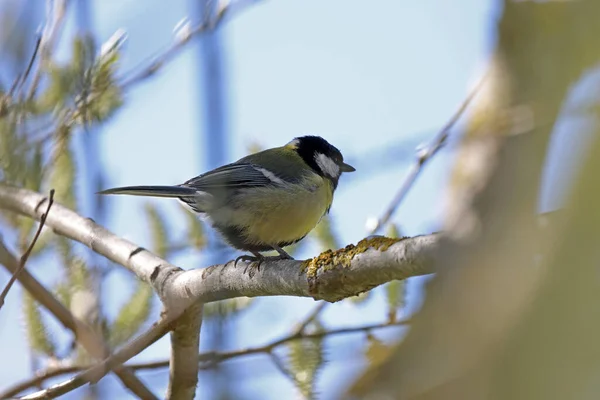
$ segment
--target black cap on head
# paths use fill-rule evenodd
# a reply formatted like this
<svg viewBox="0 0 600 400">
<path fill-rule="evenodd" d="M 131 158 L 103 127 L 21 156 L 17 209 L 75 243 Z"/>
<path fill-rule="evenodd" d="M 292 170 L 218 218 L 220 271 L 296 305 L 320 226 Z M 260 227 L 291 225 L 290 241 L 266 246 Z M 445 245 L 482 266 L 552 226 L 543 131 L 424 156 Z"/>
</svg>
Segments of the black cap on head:
<svg viewBox="0 0 600 400">
<path fill-rule="evenodd" d="M 288 144 L 293 146 L 305 162 L 317 173 L 332 180 L 336 186 L 339 178 L 342 172 L 351 172 L 355 170 L 352 166 L 344 163 L 342 154 L 339 150 L 324 139 L 318 136 L 302 136 L 295 139 Z"/>
</svg>

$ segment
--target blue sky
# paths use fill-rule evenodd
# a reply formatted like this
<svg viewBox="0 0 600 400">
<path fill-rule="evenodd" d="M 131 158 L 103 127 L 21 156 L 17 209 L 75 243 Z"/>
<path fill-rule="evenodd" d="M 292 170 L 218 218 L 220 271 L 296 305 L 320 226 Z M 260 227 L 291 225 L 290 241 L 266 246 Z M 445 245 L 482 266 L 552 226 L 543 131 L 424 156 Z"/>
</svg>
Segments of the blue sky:
<svg viewBox="0 0 600 400">
<path fill-rule="evenodd" d="M 331 213 L 343 243 L 355 242 L 364 237 L 366 219 L 381 214 L 394 194 L 413 160 L 404 154 L 382 160 L 377 156 L 388 147 L 404 143 L 413 145 L 429 140 L 450 117 L 476 81 L 493 44 L 493 34 L 496 12 L 495 1 L 468 0 L 457 4 L 441 0 L 402 1 L 306 0 L 260 1 L 229 20 L 222 30 L 225 69 L 229 135 L 228 162 L 244 156 L 248 145 L 256 141 L 266 147 L 281 145 L 298 135 L 317 133 L 336 145 L 359 168 L 354 175 L 342 178 Z M 98 131 L 102 166 L 108 170 L 109 186 L 137 184 L 177 184 L 205 170 L 201 136 L 202 110 L 199 103 L 198 47 L 192 44 L 155 76 L 127 92 L 125 107 Z M 170 43 L 177 22 L 189 14 L 193 1 L 138 1 L 94 0 L 94 33 L 104 42 L 120 27 L 129 32 L 121 69 L 126 72 Z M 232 326 L 229 347 L 260 345 L 283 334 L 315 304 L 311 299 L 278 298 L 261 299 Z M 446 150 L 429 165 L 394 217 L 406 234 L 428 233 L 439 227 L 442 210 L 443 190 L 452 155 Z M 294 394 L 293 386 L 273 368 L 268 358 L 255 357 L 230 363 L 234 385 L 248 398 L 291 398 Z M 329 398 L 363 366 L 357 338 L 345 336 L 327 342 L 330 362 L 319 380 L 323 398 Z M 1 314 L 0 341 L 13 344 L 4 354 L 14 360 L 10 370 L 0 372 L 0 387 L 29 375 L 24 338 L 14 326 L 19 319 L 18 290 L 13 290 Z M 144 224 L 143 199 L 120 197 L 110 200 L 109 229 L 141 245 L 150 245 Z M 367 305 L 357 307 L 344 302 L 330 306 L 323 319 L 331 327 L 383 321 L 386 309 L 379 292 Z M 125 270 L 112 273 L 103 290 L 108 300 L 107 313 L 112 316 L 133 286 Z M 142 360 L 162 359 L 168 355 L 169 339 L 163 339 L 138 358 Z M 162 395 L 168 379 L 165 370 L 142 375 Z M 152 200 L 171 215 L 173 231 L 182 220 L 174 201 Z M 187 269 L 206 265 L 202 257 L 186 254 L 171 261 Z M 418 302 L 418 278 L 410 286 L 411 310 Z M 118 384 L 110 377 L 104 387 L 112 394 Z M 207 386 L 206 375 L 200 374 L 199 396 Z M 317 250 L 310 245 L 301 256 L 308 257 Z M 68 24 L 65 36 L 73 31 L 74 23 Z M 202 342 L 212 333 L 208 326 Z"/>
</svg>

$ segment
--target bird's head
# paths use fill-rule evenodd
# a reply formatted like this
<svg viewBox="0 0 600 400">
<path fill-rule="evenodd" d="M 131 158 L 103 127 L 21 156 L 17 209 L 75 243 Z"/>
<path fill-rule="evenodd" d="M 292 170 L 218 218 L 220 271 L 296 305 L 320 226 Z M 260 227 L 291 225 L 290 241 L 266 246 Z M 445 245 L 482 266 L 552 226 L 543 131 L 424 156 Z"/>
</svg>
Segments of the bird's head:
<svg viewBox="0 0 600 400">
<path fill-rule="evenodd" d="M 294 149 L 305 162 L 318 174 L 333 181 L 336 186 L 342 173 L 355 171 L 355 168 L 344 162 L 343 156 L 339 150 L 324 139 L 318 136 L 302 136 L 294 139 L 286 145 Z"/>
</svg>

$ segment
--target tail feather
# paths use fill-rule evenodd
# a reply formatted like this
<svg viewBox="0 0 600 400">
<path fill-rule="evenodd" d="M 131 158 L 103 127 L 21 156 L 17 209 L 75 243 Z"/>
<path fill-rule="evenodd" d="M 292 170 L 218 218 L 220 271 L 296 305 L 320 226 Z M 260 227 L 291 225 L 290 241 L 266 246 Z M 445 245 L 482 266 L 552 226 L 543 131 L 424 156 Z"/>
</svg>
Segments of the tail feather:
<svg viewBox="0 0 600 400">
<path fill-rule="evenodd" d="M 197 195 L 197 191 L 195 189 L 178 186 L 128 186 L 126 187 L 120 187 L 104 190 L 97 193 L 102 195 L 113 194 L 118 194 L 142 196 L 175 198 L 184 197 L 189 197 Z"/>
</svg>

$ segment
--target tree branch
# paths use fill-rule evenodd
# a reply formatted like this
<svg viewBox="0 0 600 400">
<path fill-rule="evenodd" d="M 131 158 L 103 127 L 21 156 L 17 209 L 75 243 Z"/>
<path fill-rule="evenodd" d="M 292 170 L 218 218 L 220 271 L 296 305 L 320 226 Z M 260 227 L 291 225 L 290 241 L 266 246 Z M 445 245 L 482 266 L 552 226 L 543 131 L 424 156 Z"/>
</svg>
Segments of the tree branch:
<svg viewBox="0 0 600 400">
<path fill-rule="evenodd" d="M 397 239 L 374 237 L 335 251 L 329 250 L 311 260 L 270 260 L 263 263 L 260 270 L 244 275 L 244 267 L 235 268 L 233 262 L 217 265 L 202 269 L 182 270 L 142 248 L 113 234 L 90 219 L 83 217 L 59 204 L 55 204 L 45 223 L 57 233 L 84 244 L 96 252 L 125 267 L 153 286 L 165 305 L 166 312 L 178 316 L 195 301 L 204 303 L 242 296 L 252 297 L 281 295 L 311 297 L 332 302 L 369 290 L 388 281 L 433 273 L 433 259 L 436 247 L 437 234 Z M 24 189 L 0 185 L 0 207 L 37 219 L 41 217 L 35 207 L 43 197 L 38 193 Z"/>
<path fill-rule="evenodd" d="M 113 369 L 117 371 L 122 370 L 131 371 L 126 367 L 121 366 L 123 363 L 135 356 L 155 342 L 167 333 L 170 328 L 170 321 L 163 317 L 159 322 L 155 323 L 151 328 L 117 352 L 103 361 L 70 379 L 66 381 L 21 398 L 30 400 L 54 398 L 65 394 L 90 382 L 95 383 L 109 371 Z M 156 397 L 151 393 L 137 395 L 144 399 L 155 399 Z"/>
<path fill-rule="evenodd" d="M 18 275 L 18 280 L 31 295 L 57 318 L 63 326 L 73 332 L 78 342 L 80 342 L 89 354 L 96 358 L 105 358 L 107 350 L 103 342 L 87 324 L 78 319 L 26 270 L 24 270 Z M 154 396 L 136 376 L 133 372 L 123 367 L 114 369 L 117 375 L 124 385 L 137 395 L 144 398 L 154 398 Z M 19 267 L 19 262 L 5 246 L 0 240 L 0 264 L 4 265 L 8 270 L 14 273 Z"/>
<path fill-rule="evenodd" d="M 484 76 L 477 85 L 463 101 L 458 109 L 438 133 L 433 140 L 425 149 L 417 151 L 416 158 L 414 163 L 401 186 L 386 210 L 369 231 L 370 235 L 376 233 L 385 226 L 409 191 L 422 171 L 425 164 L 434 157 L 447 141 L 450 131 L 464 113 L 484 83 L 487 75 Z"/>
<path fill-rule="evenodd" d="M 5 299 L 10 289 L 18 277 L 21 271 L 23 270 L 28 259 L 40 235 L 46 220 L 48 214 L 53 203 L 54 189 L 52 189 L 49 194 L 48 203 L 45 214 L 42 214 L 38 228 L 30 244 L 25 252 L 21 257 L 19 261 L 19 265 L 16 271 L 14 271 L 9 281 L 0 295 L 0 310 L 4 304 Z"/>
<path fill-rule="evenodd" d="M 163 302 L 164 308 L 163 318 L 166 324 L 175 321 L 190 305 L 243 296 L 249 297 L 277 295 L 305 296 L 332 302 L 366 291 L 391 280 L 432 273 L 437 237 L 432 235 L 398 239 L 374 237 L 335 251 L 328 250 L 317 257 L 307 261 L 288 260 L 266 261 L 259 270 L 246 275 L 243 266 L 236 268 L 232 262 L 202 269 L 182 270 L 142 248 L 113 234 L 88 218 L 83 217 L 55 202 L 51 213 L 47 215 L 46 224 L 57 233 L 79 242 L 112 261 L 125 266 L 139 278 L 151 284 Z M 185 349 L 197 348 L 201 313 L 190 311 L 189 322 L 182 321 L 181 327 L 173 335 L 173 369 L 169 395 L 176 398 L 182 389 L 186 393 L 196 386 L 197 372 L 197 360 L 191 361 L 190 355 L 198 354 L 197 350 L 186 353 Z M 0 184 L 0 207 L 37 219 L 41 218 L 37 206 L 45 197 L 35 192 Z M 50 393 L 62 393 L 84 384 L 90 380 L 86 373 L 50 389 Z M 104 362 L 93 368 L 94 374 L 99 370 L 105 374 L 112 366 L 121 374 L 127 370 L 115 363 Z M 25 286 L 35 295 L 37 289 Z M 122 362 L 126 360 L 121 356 L 114 355 Z M 54 299 L 58 307 L 65 308 Z M 46 391 L 39 396 L 48 396 Z"/>
<path fill-rule="evenodd" d="M 42 33 L 39 48 L 34 55 L 39 54 L 40 59 L 34 71 L 27 97 L 30 101 L 35 95 L 42 76 L 42 67 L 51 62 L 51 54 L 60 35 L 65 18 L 68 1 L 64 0 L 57 0 L 53 2 L 47 1 L 47 18 L 46 25 Z M 31 67 L 28 69 L 31 71 Z"/>
<path fill-rule="evenodd" d="M 195 303 L 185 311 L 183 315 L 177 319 L 177 323 L 171 335 L 171 345 L 170 376 L 166 399 L 193 399 L 198 381 L 198 372 L 199 368 L 198 361 L 200 335 L 200 331 L 202 322 L 202 303 Z"/>
<path fill-rule="evenodd" d="M 306 339 L 316 339 L 334 336 L 358 333 L 368 333 L 372 331 L 390 327 L 397 327 L 409 324 L 411 320 L 410 317 L 402 320 L 352 327 L 339 328 L 308 333 L 304 331 L 302 332 L 293 331 L 289 334 L 267 344 L 259 346 L 254 346 L 226 352 L 209 352 L 200 354 L 198 360 L 200 363 L 200 369 L 205 369 L 214 368 L 215 364 L 232 359 L 259 354 L 269 354 L 279 347 L 295 340 Z M 169 360 L 128 364 L 127 366 L 132 369 L 137 371 L 142 370 L 151 370 L 161 368 L 165 368 L 169 366 Z"/>
<path fill-rule="evenodd" d="M 322 313 L 329 303 L 321 301 L 301 323 L 299 323 L 295 331 L 296 334 L 300 334 L 304 332 L 308 325 L 310 325 L 314 320 L 318 318 L 321 313 Z"/>
<path fill-rule="evenodd" d="M 171 46 L 164 51 L 154 57 L 147 65 L 137 68 L 138 72 L 131 72 L 125 75 L 129 75 L 122 79 L 122 88 L 126 88 L 139 82 L 153 75 L 175 56 L 193 37 L 216 30 L 222 23 L 226 15 L 231 13 L 233 7 L 241 7 L 239 3 L 255 3 L 259 0 L 245 1 L 236 0 L 238 1 L 229 1 L 220 7 L 212 17 L 212 13 L 208 13 L 204 21 L 194 27 L 190 27 L 189 25 L 184 23 L 180 28 Z"/>
<path fill-rule="evenodd" d="M 261 269 L 253 274 L 243 274 L 243 268 L 235 268 L 232 261 L 226 264 L 212 266 L 201 270 L 190 270 L 173 277 L 173 284 L 184 289 L 191 296 L 207 302 L 242 296 L 248 297 L 286 295 L 290 296 L 309 297 L 334 302 L 358 294 L 395 279 L 400 279 L 433 273 L 433 259 L 436 247 L 436 235 L 426 235 L 409 238 L 393 239 L 377 237 L 360 241 L 356 246 L 350 245 L 345 248 L 334 251 L 329 250 L 308 261 L 286 260 L 269 261 L 262 264 Z"/>
<path fill-rule="evenodd" d="M 245 348 L 226 352 L 212 352 L 200 354 L 196 361 L 199 362 L 199 369 L 206 369 L 213 368 L 215 363 L 221 362 L 237 358 L 259 354 L 268 354 L 272 352 L 277 348 L 294 340 L 319 338 L 358 333 L 368 333 L 372 331 L 392 327 L 398 327 L 410 323 L 410 319 L 405 319 L 397 321 L 353 327 L 338 328 L 329 330 L 310 333 L 294 331 L 288 335 L 265 345 Z M 70 365 L 51 369 L 9 388 L 0 394 L 0 398 L 14 397 L 23 391 L 41 384 L 48 379 L 59 376 L 76 372 L 81 371 L 82 367 Z M 169 367 L 170 360 L 162 360 L 153 362 L 133 363 L 124 365 L 128 368 L 135 371 L 140 371 L 151 370 Z"/>
</svg>

